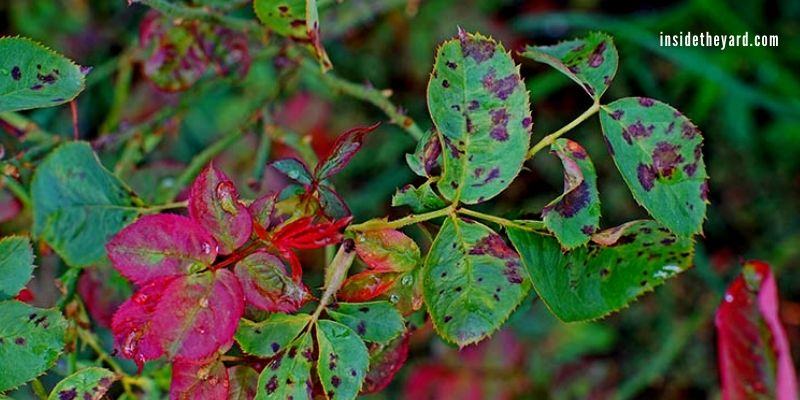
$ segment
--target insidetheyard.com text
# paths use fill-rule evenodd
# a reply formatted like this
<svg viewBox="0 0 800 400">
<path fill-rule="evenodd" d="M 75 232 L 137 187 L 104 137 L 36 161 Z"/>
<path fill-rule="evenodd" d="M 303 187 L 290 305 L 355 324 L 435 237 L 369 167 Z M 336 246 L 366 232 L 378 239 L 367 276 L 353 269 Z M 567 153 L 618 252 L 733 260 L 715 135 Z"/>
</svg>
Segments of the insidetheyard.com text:
<svg viewBox="0 0 800 400">
<path fill-rule="evenodd" d="M 748 32 L 740 35 L 723 35 L 711 34 L 707 32 L 698 34 L 688 32 L 671 35 L 659 32 L 659 45 L 663 47 L 717 47 L 724 51 L 726 47 L 777 47 L 779 43 L 778 35 L 752 35 Z"/>
</svg>

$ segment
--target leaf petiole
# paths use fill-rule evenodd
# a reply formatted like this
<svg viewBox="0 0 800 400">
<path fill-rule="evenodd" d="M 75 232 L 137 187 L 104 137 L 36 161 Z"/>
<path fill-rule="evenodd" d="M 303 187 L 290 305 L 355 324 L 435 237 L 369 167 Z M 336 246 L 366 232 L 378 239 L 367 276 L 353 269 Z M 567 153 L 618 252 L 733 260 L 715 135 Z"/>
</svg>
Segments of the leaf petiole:
<svg viewBox="0 0 800 400">
<path fill-rule="evenodd" d="M 173 202 L 159 205 L 147 206 L 141 208 L 142 212 L 147 213 L 156 213 L 164 210 L 180 208 L 186 208 L 188 205 L 188 201 L 183 201 L 181 202 Z"/>
<path fill-rule="evenodd" d="M 529 150 L 527 155 L 527 159 L 533 158 L 535 154 L 544 148 L 552 144 L 557 139 L 564 134 L 568 132 L 590 117 L 598 112 L 600 108 L 599 100 L 595 100 L 591 107 L 572 121 L 556 131 L 544 137 Z"/>
<path fill-rule="evenodd" d="M 459 208 L 457 211 L 458 213 L 498 224 L 505 227 L 511 227 L 532 232 L 547 231 L 543 221 L 527 221 L 523 224 L 514 221 L 499 217 L 464 208 Z"/>
<path fill-rule="evenodd" d="M 387 229 L 395 229 L 403 227 L 436 218 L 445 216 L 454 213 L 455 209 L 454 205 L 452 205 L 442 209 L 421 214 L 414 214 L 392 221 L 378 219 L 367 221 L 363 223 L 349 226 L 348 230 L 358 232 Z"/>
</svg>

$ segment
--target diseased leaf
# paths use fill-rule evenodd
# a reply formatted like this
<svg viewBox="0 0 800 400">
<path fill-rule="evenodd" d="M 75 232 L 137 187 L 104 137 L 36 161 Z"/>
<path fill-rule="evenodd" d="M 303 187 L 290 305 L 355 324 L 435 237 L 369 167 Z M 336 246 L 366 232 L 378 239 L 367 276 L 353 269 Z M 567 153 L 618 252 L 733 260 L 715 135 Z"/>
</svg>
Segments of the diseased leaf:
<svg viewBox="0 0 800 400">
<path fill-rule="evenodd" d="M 170 399 L 177 400 L 191 400 L 195 399 L 214 400 L 228 400 L 229 390 L 230 386 L 228 372 L 223 363 L 219 360 L 215 360 L 210 363 L 195 363 L 183 361 L 177 361 L 172 364 L 172 379 L 170 387 Z"/>
<path fill-rule="evenodd" d="M 76 98 L 85 87 L 85 75 L 89 72 L 90 68 L 81 67 L 65 57 L 30 39 L 18 37 L 0 37 L 0 52 L 3 56 L 0 60 L 0 112 L 13 111 L 56 106 L 70 101 Z"/>
<path fill-rule="evenodd" d="M 226 175 L 209 164 L 198 176 L 192 185 L 188 207 L 191 217 L 210 232 L 217 240 L 219 247 L 219 254 L 224 255 L 229 254 L 249 240 L 252 230 L 252 219 L 246 207 L 239 200 L 239 194 L 234 184 Z"/>
<path fill-rule="evenodd" d="M 332 64 L 323 46 L 320 31 L 318 11 L 316 0 L 306 0 L 306 26 L 307 36 L 315 51 L 318 60 L 319 60 L 322 71 L 325 72 L 333 68 Z"/>
<path fill-rule="evenodd" d="M 81 399 L 86 400 L 99 400 L 103 398 L 113 382 L 117 380 L 116 374 L 104 368 L 94 367 L 89 367 L 80 370 L 68 376 L 59 382 L 52 390 L 47 400 Z"/>
<path fill-rule="evenodd" d="M 421 257 L 419 247 L 412 239 L 400 231 L 391 229 L 369 231 L 357 234 L 355 241 L 357 254 L 370 268 L 380 271 L 390 271 L 399 272 L 410 271 L 419 265 Z"/>
<path fill-rule="evenodd" d="M 445 339 L 462 347 L 482 340 L 498 329 L 522 301 L 530 288 L 530 279 L 520 263 L 519 255 L 505 243 L 503 239 L 489 228 L 472 220 L 448 218 L 442 226 L 428 254 L 423 272 L 423 283 L 425 302 L 436 330 Z"/>
<path fill-rule="evenodd" d="M 796 375 L 789 344 L 785 331 L 780 322 L 778 293 L 774 276 L 768 264 L 760 261 L 750 261 L 745 263 L 743 272 L 729 287 L 715 317 L 715 324 L 717 329 L 719 366 L 722 384 L 723 399 L 772 399 L 783 400 L 798 399 Z"/>
<path fill-rule="evenodd" d="M 0 301 L 10 299 L 17 295 L 25 286 L 31 278 L 35 266 L 33 265 L 34 257 L 30 242 L 26 237 L 18 236 L 11 236 L 0 239 Z"/>
<path fill-rule="evenodd" d="M 365 378 L 364 383 L 361 390 L 361 394 L 366 394 L 379 392 L 385 389 L 393 379 L 395 375 L 405 363 L 408 355 L 410 334 L 405 334 L 386 344 L 371 343 L 369 347 L 370 361 L 370 367 Z"/>
<path fill-rule="evenodd" d="M 169 287 L 179 277 L 175 276 L 170 276 L 154 280 L 143 286 L 118 308 L 112 319 L 112 328 L 115 346 L 121 356 L 133 360 L 141 370 L 145 361 L 158 358 L 165 353 L 158 334 L 161 327 L 153 325 L 152 319 L 155 311 L 165 293 L 165 288 Z"/>
<path fill-rule="evenodd" d="M 83 267 L 100 263 L 106 258 L 105 245 L 119 231 L 138 216 L 137 200 L 131 191 L 119 180 L 102 166 L 88 143 L 82 142 L 71 142 L 62 145 L 48 155 L 37 168 L 31 183 L 31 192 L 33 207 L 33 234 L 47 242 L 71 267 Z"/>
<path fill-rule="evenodd" d="M 349 303 L 339 303 L 334 307 L 327 309 L 330 318 L 347 326 L 357 333 L 364 341 L 385 343 L 397 337 L 404 332 L 405 324 L 402 316 L 389 302 L 381 301 L 379 302 Z"/>
<path fill-rule="evenodd" d="M 447 205 L 433 190 L 431 185 L 432 181 L 427 181 L 417 188 L 412 185 L 407 185 L 399 189 L 392 197 L 392 206 L 396 207 L 405 205 L 410 207 L 413 212 L 420 213 L 431 211 L 443 208 Z"/>
<path fill-rule="evenodd" d="M 274 168 L 291 179 L 302 184 L 309 185 L 311 184 L 314 178 L 303 162 L 295 158 L 287 158 L 285 159 L 278 160 L 270 164 Z"/>
<path fill-rule="evenodd" d="M 256 370 L 246 365 L 236 365 L 227 369 L 230 383 L 229 395 L 228 400 L 253 400 L 257 393 L 257 385 L 259 374 Z"/>
<path fill-rule="evenodd" d="M 311 376 L 312 364 L 315 360 L 314 348 L 310 331 L 306 332 L 292 342 L 289 346 L 270 361 L 260 374 L 258 381 L 256 400 L 281 399 L 308 400 L 312 398 L 313 385 Z"/>
<path fill-rule="evenodd" d="M 369 364 L 369 355 L 366 347 L 355 331 L 337 322 L 326 320 L 318 320 L 317 325 L 317 340 L 319 355 L 317 370 L 320 381 L 327 398 L 332 400 L 343 399 L 355 399 L 361 389 Z"/>
<path fill-rule="evenodd" d="M 320 161 L 315 170 L 314 174 L 318 182 L 327 179 L 343 170 L 350 161 L 360 149 L 362 147 L 364 136 L 377 128 L 381 124 L 377 123 L 367 127 L 359 127 L 353 128 L 341 134 L 333 145 L 327 156 Z"/>
<path fill-rule="evenodd" d="M 577 143 L 568 139 L 557 139 L 551 147 L 551 151 L 561 159 L 564 170 L 564 193 L 546 206 L 542 212 L 544 222 L 548 229 L 555 234 L 563 248 L 569 249 L 586 244 L 593 233 L 599 229 L 600 209 L 600 201 L 596 183 L 597 179 L 594 167 L 585 150 Z"/>
<path fill-rule="evenodd" d="M 490 199 L 506 189 L 519 172 L 525 159 L 530 139 L 531 118 L 529 97 L 514 61 L 502 46 L 489 38 L 460 31 L 457 38 L 446 42 L 439 47 L 427 92 L 430 113 L 441 140 L 443 167 L 442 175 L 437 184 L 440 193 L 448 200 L 458 200 L 467 204 L 476 204 Z"/>
<path fill-rule="evenodd" d="M 198 21 L 188 20 L 177 20 L 164 16 L 152 9 L 141 22 L 139 32 L 139 44 L 144 57 L 143 68 L 143 74 L 158 88 L 167 91 L 179 91 L 186 90 L 203 77 L 208 67 L 209 62 L 202 45 L 196 38 L 200 35 Z"/>
<path fill-rule="evenodd" d="M 702 137 L 699 130 L 683 114 L 666 104 L 656 100 L 641 97 L 620 99 L 600 108 L 600 118 L 604 135 L 613 159 L 636 200 L 659 222 L 680 236 L 690 236 L 702 232 L 702 224 L 706 214 L 707 192 L 707 176 L 702 154 Z"/>
<path fill-rule="evenodd" d="M 64 348 L 64 338 L 67 324 L 60 312 L 55 309 L 38 309 L 17 301 L 0 301 L 0 363 L 3 367 L 0 377 L 0 393 L 12 389 L 26 382 L 35 378 L 53 366 Z"/>
<path fill-rule="evenodd" d="M 352 276 L 346 280 L 337 295 L 339 300 L 351 302 L 361 302 L 381 299 L 391 302 L 402 315 L 408 315 L 420 309 L 423 304 L 423 294 L 421 274 L 422 268 L 417 268 L 412 271 L 401 273 L 366 270 Z"/>
<path fill-rule="evenodd" d="M 254 222 L 254 230 L 258 232 L 259 227 L 266 230 L 272 227 L 276 222 L 276 212 L 277 194 L 273 194 L 265 195 L 256 199 L 248 208 Z"/>
<path fill-rule="evenodd" d="M 304 283 L 289 276 L 282 261 L 274 255 L 261 251 L 248 256 L 235 265 L 234 271 L 243 289 L 246 301 L 259 309 L 271 312 L 283 312 L 287 313 L 296 311 L 312 298 L 310 293 Z"/>
<path fill-rule="evenodd" d="M 434 176 L 436 169 L 441 167 L 441 144 L 437 132 L 432 131 L 426 131 L 424 135 L 418 142 L 414 153 L 410 154 L 406 154 L 406 162 L 413 172 L 422 177 L 430 177 Z"/>
<path fill-rule="evenodd" d="M 641 295 L 654 289 L 665 281 L 692 266 L 693 242 L 689 239 L 679 238 L 653 221 L 634 221 L 593 235 L 594 243 L 563 253 L 555 238 L 514 228 L 508 228 L 509 237 L 521 256 L 524 265 L 529 272 L 538 295 L 554 315 L 566 322 L 601 318 L 625 307 Z"/>
<path fill-rule="evenodd" d="M 528 46 L 521 55 L 549 65 L 561 72 L 577 83 L 594 99 L 599 99 L 610 85 L 617 71 L 618 65 L 618 54 L 611 37 L 603 33 L 593 32 L 584 38 L 562 42 L 552 46 Z"/>
<path fill-rule="evenodd" d="M 308 324 L 310 320 L 310 316 L 306 314 L 291 315 L 275 313 L 270 315 L 268 318 L 260 322 L 254 322 L 247 320 L 242 320 L 236 333 L 235 337 L 243 352 L 260 357 L 271 357 L 280 352 L 288 348 L 288 346 L 303 330 Z"/>
<path fill-rule="evenodd" d="M 305 18 L 306 0 L 255 0 L 253 3 L 254 10 L 256 15 L 261 22 L 271 30 L 282 36 L 297 38 L 307 38 Z"/>
<path fill-rule="evenodd" d="M 138 285 L 142 285 L 154 279 L 167 276 L 185 275 L 193 271 L 200 270 L 212 264 L 217 256 L 217 242 L 205 229 L 193 220 L 183 216 L 171 214 L 157 214 L 142 217 L 118 233 L 107 245 L 108 255 L 116 269 L 124 276 Z"/>
</svg>

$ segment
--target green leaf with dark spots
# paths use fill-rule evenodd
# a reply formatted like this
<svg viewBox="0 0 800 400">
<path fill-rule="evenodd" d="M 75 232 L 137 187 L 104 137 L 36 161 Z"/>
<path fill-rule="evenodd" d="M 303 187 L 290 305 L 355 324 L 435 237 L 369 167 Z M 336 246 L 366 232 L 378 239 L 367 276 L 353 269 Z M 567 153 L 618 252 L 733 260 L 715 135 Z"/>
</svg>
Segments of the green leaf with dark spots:
<svg viewBox="0 0 800 400">
<path fill-rule="evenodd" d="M 1 37 L 0 42 L 0 78 L 0 112 L 13 111 L 56 106 L 73 100 L 85 88 L 85 76 L 89 70 L 81 67 L 65 57 L 30 39 L 18 37 Z"/>
<path fill-rule="evenodd" d="M 496 233 L 486 226 L 471 220 L 449 218 L 445 221 L 432 245 L 423 269 L 423 293 L 434 327 L 443 338 L 462 347 L 482 340 L 498 329 L 522 301 L 530 288 L 530 280 L 520 261 L 519 255 Z"/>
<path fill-rule="evenodd" d="M 71 142 L 62 145 L 45 158 L 37 168 L 32 180 L 31 189 L 33 208 L 33 234 L 47 242 L 71 267 L 83 267 L 97 264 L 107 259 L 105 246 L 113 236 L 137 217 L 139 213 L 134 195 L 128 187 L 103 167 L 88 142 Z"/>
<path fill-rule="evenodd" d="M 255 0 L 253 3 L 254 10 L 259 20 L 272 31 L 282 36 L 298 38 L 307 38 L 306 23 L 306 0 Z"/>
<path fill-rule="evenodd" d="M 457 38 L 447 41 L 439 48 L 427 92 L 430 113 L 439 135 L 442 155 L 442 175 L 437 184 L 439 190 L 446 199 L 471 204 L 479 203 L 492 198 L 507 188 L 520 171 L 529 145 L 532 120 L 528 93 L 512 58 L 499 43 L 478 34 L 470 34 L 460 31 Z"/>
<path fill-rule="evenodd" d="M 693 243 L 691 239 L 679 238 L 653 221 L 634 221 L 595 234 L 590 245 L 563 253 L 556 238 L 513 228 L 508 229 L 509 237 L 521 256 L 523 263 L 530 274 L 536 292 L 552 313 L 565 322 L 597 319 L 622 309 L 641 295 L 652 290 L 668 279 L 692 266 Z"/>
<path fill-rule="evenodd" d="M 80 370 L 66 377 L 55 386 L 48 397 L 48 400 L 80 399 L 87 400 L 101 400 L 111 385 L 117 378 L 114 373 L 104 368 L 94 367 L 89 367 Z"/>
<path fill-rule="evenodd" d="M 268 318 L 260 322 L 253 322 L 242 318 L 234 338 L 239 344 L 244 353 L 261 357 L 271 357 L 287 348 L 288 344 L 292 342 L 303 330 L 307 325 L 310 320 L 310 316 L 306 314 L 291 315 L 275 313 L 270 315 Z"/>
<path fill-rule="evenodd" d="M 521 55 L 539 62 L 548 64 L 579 84 L 593 99 L 599 99 L 610 85 L 617 71 L 618 65 L 618 54 L 611 37 L 605 34 L 593 32 L 585 38 L 561 42 L 552 46 L 528 46 Z"/>
<path fill-rule="evenodd" d="M 331 318 L 353 329 L 364 341 L 383 343 L 387 342 L 397 337 L 403 333 L 405 326 L 403 317 L 391 303 L 383 301 L 377 302 L 353 303 L 338 303 L 337 307 L 328 309 L 328 313 Z"/>
<path fill-rule="evenodd" d="M 26 237 L 18 236 L 10 236 L 0 240 L 0 300 L 6 300 L 15 297 L 25 286 L 31 278 L 34 267 L 33 263 L 34 257 L 30 242 Z"/>
<path fill-rule="evenodd" d="M 277 354 L 264 368 L 259 376 L 257 394 L 254 400 L 283 399 L 289 399 L 300 400 L 311 399 L 313 386 L 311 374 L 315 355 L 311 332 L 306 332 L 288 345 L 286 349 Z"/>
<path fill-rule="evenodd" d="M 587 243 L 593 233 L 599 229 L 600 209 L 599 196 L 596 183 L 597 179 L 594 167 L 586 151 L 576 142 L 563 138 L 555 141 L 551 147 L 551 151 L 561 159 L 564 170 L 564 193 L 546 206 L 543 210 L 543 220 L 548 229 L 555 234 L 564 249 L 570 249 Z"/>
<path fill-rule="evenodd" d="M 447 204 L 434 192 L 431 181 L 427 181 L 418 187 L 409 184 L 399 189 L 392 197 L 392 206 L 396 207 L 403 206 L 408 206 L 414 213 L 421 213 L 444 208 Z"/>
<path fill-rule="evenodd" d="M 702 232 L 702 225 L 706 215 L 707 193 L 707 176 L 702 153 L 702 136 L 696 126 L 685 116 L 667 104 L 648 98 L 623 98 L 601 107 L 600 118 L 605 139 L 616 164 L 635 199 L 660 223 L 678 235 L 686 237 Z"/>
<path fill-rule="evenodd" d="M 60 355 L 64 347 L 64 337 L 67 324 L 60 312 L 55 309 L 39 309 L 17 301 L 2 301 L 0 305 L 0 363 L 3 367 L 0 376 L 0 392 L 10 390 L 35 378 L 52 367 Z"/>
<path fill-rule="evenodd" d="M 414 153 L 406 154 L 406 161 L 410 169 L 416 174 L 422 177 L 429 177 L 433 176 L 434 170 L 441 166 L 441 144 L 438 135 L 435 131 L 430 130 L 425 132 L 423 136 L 418 142 Z"/>
<path fill-rule="evenodd" d="M 318 375 L 327 398 L 332 400 L 347 399 L 355 399 L 361 388 L 369 366 L 369 355 L 366 346 L 355 331 L 344 325 L 337 322 L 326 320 L 319 320 L 317 324 L 317 338 L 319 357 L 317 364 Z"/>
</svg>

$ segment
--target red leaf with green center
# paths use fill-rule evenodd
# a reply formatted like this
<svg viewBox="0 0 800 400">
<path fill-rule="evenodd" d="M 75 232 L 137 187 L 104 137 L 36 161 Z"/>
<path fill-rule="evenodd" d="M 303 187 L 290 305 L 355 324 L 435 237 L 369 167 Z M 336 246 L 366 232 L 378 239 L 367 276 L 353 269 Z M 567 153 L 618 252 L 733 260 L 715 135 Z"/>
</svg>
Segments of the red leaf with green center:
<svg viewBox="0 0 800 400">
<path fill-rule="evenodd" d="M 172 378 L 169 395 L 170 399 L 189 400 L 193 399 L 216 400 L 227 400 L 229 393 L 229 381 L 228 372 L 222 362 L 218 360 L 215 360 L 210 363 L 194 363 L 183 361 L 174 362 L 172 366 Z"/>
<path fill-rule="evenodd" d="M 271 312 L 281 312 L 290 313 L 296 311 L 309 301 L 312 297 L 304 283 L 291 277 L 287 273 L 283 263 L 279 258 L 265 252 L 257 252 L 241 260 L 235 267 L 234 271 L 242 285 L 246 301 L 260 309 Z"/>
<path fill-rule="evenodd" d="M 348 130 L 338 137 L 329 154 L 318 164 L 314 174 L 318 182 L 327 179 L 341 171 L 350 161 L 355 154 L 359 151 L 362 146 L 365 135 L 377 128 L 381 124 L 377 123 L 367 127 L 359 127 Z"/>
<path fill-rule="evenodd" d="M 115 268 L 124 276 L 140 286 L 154 279 L 167 276 L 185 275 L 194 269 L 211 265 L 217 256 L 217 242 L 204 228 L 194 221 L 186 217 L 170 214 L 146 215 L 120 231 L 106 246 L 110 258 Z"/>
<path fill-rule="evenodd" d="M 750 261 L 745 264 L 743 273 L 730 285 L 717 312 L 715 320 L 718 336 L 719 367 L 721 374 L 723 399 L 765 399 L 792 400 L 798 398 L 796 376 L 788 340 L 779 318 L 779 302 L 775 279 L 768 264 L 760 261 Z"/>
<path fill-rule="evenodd" d="M 234 184 L 226 175 L 209 164 L 197 177 L 191 188 L 188 208 L 191 216 L 212 234 L 216 238 L 219 245 L 219 254 L 226 255 L 232 253 L 235 249 L 243 245 L 250 237 L 252 230 L 252 219 L 247 209 L 239 200 L 239 194 Z"/>
<path fill-rule="evenodd" d="M 420 250 L 416 243 L 406 235 L 398 230 L 386 229 L 387 230 L 370 231 L 359 234 L 355 240 L 356 246 L 356 250 L 359 256 L 370 268 L 380 271 L 390 271 L 399 272 L 410 271 L 419 265 L 420 261 Z"/>
<path fill-rule="evenodd" d="M 344 282 L 341 289 L 337 294 L 337 298 L 343 301 L 352 302 L 359 302 L 368 301 L 376 298 L 392 288 L 401 275 L 400 273 L 384 272 L 379 272 L 372 270 L 366 270 L 347 278 Z"/>
<path fill-rule="evenodd" d="M 405 363 L 408 355 L 410 334 L 404 334 L 386 345 L 382 345 L 377 343 L 370 343 L 368 350 L 370 355 L 370 366 L 361 389 L 361 394 L 375 393 L 384 390 L 391 382 L 396 374 Z"/>
</svg>

